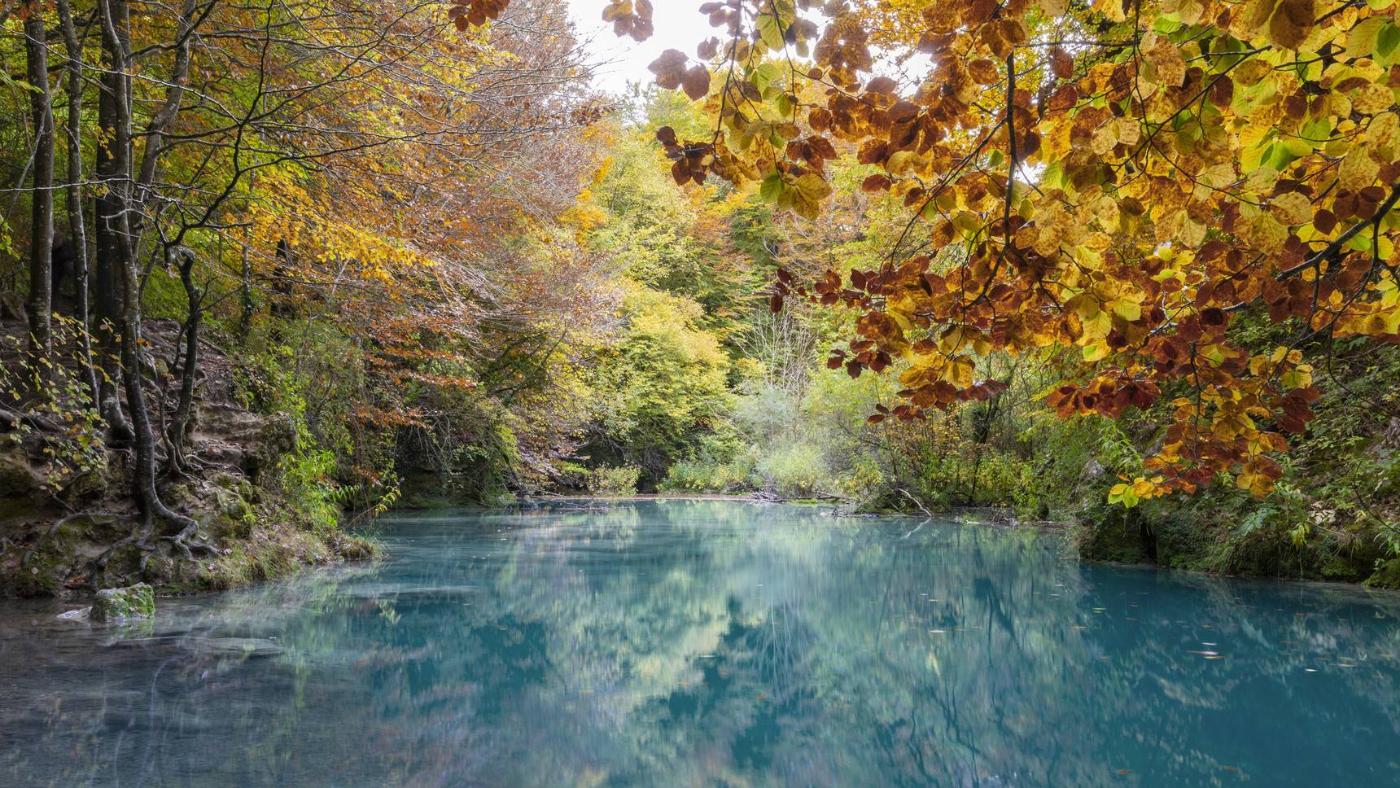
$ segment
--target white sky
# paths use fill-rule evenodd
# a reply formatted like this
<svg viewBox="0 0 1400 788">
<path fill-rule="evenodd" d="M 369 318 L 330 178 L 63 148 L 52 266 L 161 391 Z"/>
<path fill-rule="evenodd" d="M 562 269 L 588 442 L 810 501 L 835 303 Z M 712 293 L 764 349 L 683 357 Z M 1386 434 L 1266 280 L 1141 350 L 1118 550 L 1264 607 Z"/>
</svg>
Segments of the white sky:
<svg viewBox="0 0 1400 788">
<path fill-rule="evenodd" d="M 581 41 L 597 66 L 594 85 L 605 92 L 622 95 L 630 83 L 653 84 L 654 76 L 647 68 L 665 49 L 676 49 L 694 59 L 697 45 L 706 38 L 723 35 L 723 31 L 710 26 L 706 15 L 697 12 L 701 0 L 653 0 L 655 33 L 646 42 L 638 43 L 629 38 L 616 38 L 610 23 L 602 21 L 602 12 L 609 0 L 566 0 Z M 877 51 L 874 73 L 893 77 L 903 84 L 916 85 L 927 75 L 931 58 L 921 52 L 902 64 L 896 64 Z M 821 24 L 821 15 L 808 13 L 807 18 Z"/>
<path fill-rule="evenodd" d="M 665 49 L 677 49 L 694 58 L 695 46 L 714 33 L 705 16 L 695 11 L 699 4 L 694 0 L 653 0 L 655 33 L 648 41 L 639 44 L 630 38 L 616 38 L 610 25 L 602 20 L 602 13 L 609 0 L 566 0 L 580 37 L 595 62 L 599 64 L 594 83 L 604 91 L 617 94 L 625 92 L 629 81 L 649 84 L 654 76 L 646 69 Z"/>
</svg>

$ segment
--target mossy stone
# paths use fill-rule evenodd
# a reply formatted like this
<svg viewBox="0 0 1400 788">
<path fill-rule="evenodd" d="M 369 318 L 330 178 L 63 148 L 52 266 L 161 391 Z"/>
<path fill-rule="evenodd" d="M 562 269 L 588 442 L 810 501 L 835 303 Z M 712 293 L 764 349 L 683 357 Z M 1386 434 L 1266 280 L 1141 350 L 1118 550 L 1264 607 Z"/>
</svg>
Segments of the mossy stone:
<svg viewBox="0 0 1400 788">
<path fill-rule="evenodd" d="M 104 589 L 98 592 L 91 613 L 91 620 L 102 622 L 112 622 L 153 616 L 155 612 L 155 600 L 153 588 L 143 582 L 135 585 L 123 588 Z"/>
</svg>

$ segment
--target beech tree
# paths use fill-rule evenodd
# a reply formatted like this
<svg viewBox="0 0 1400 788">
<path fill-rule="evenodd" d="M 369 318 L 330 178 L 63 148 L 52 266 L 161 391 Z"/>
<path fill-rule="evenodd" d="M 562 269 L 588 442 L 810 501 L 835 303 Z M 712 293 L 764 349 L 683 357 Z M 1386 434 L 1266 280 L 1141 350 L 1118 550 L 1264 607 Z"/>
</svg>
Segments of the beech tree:
<svg viewBox="0 0 1400 788">
<path fill-rule="evenodd" d="M 52 350 L 52 330 L 51 326 L 52 296 L 53 197 L 55 149 L 54 126 L 48 73 L 47 32 L 45 21 L 37 3 L 29 3 L 22 7 L 28 82 L 31 90 L 30 99 L 32 122 L 34 131 L 33 177 L 29 267 L 30 286 L 28 304 L 31 354 L 47 363 Z"/>
<path fill-rule="evenodd" d="M 141 516 L 125 542 L 149 551 L 164 541 L 187 556 L 213 549 L 194 519 L 164 503 L 172 488 L 205 470 L 194 444 L 209 320 L 229 298 L 238 299 L 244 339 L 262 301 L 281 342 L 305 344 L 311 320 L 352 334 L 374 356 L 382 397 L 359 414 L 407 413 L 406 424 L 425 425 L 421 387 L 519 397 L 525 384 L 506 375 L 479 380 L 493 359 L 512 369 L 515 356 L 554 365 L 561 338 L 586 336 L 606 308 L 600 299 L 573 295 L 593 290 L 594 262 L 574 245 L 562 223 L 596 160 L 587 130 L 603 113 L 585 84 L 588 71 L 563 9 L 543 0 L 518 1 L 505 18 L 512 26 L 458 37 L 442 4 L 427 1 L 392 7 L 349 0 L 318 3 L 182 1 L 175 6 L 134 0 L 60 0 L 7 6 L 0 20 L 26 62 L 22 98 L 28 111 L 5 126 L 32 145 L 27 161 L 16 154 L 19 189 L 29 197 L 27 317 L 36 370 L 57 362 L 49 323 L 58 282 L 72 288 L 86 377 L 115 448 L 130 449 L 130 494 Z M 146 318 L 153 290 L 183 296 L 171 358 L 155 358 Z M 55 244 L 55 194 L 66 202 L 67 230 Z M 59 139 L 66 155 L 62 181 L 54 168 Z M 22 414 L 30 403 L 6 401 Z"/>
<path fill-rule="evenodd" d="M 1072 347 L 1078 358 L 1044 400 L 1056 413 L 1113 415 L 1167 398 L 1174 412 L 1164 442 L 1147 461 L 1148 473 L 1114 487 L 1110 499 L 1128 505 L 1173 491 L 1193 491 L 1222 475 L 1259 495 L 1282 473 L 1276 457 L 1311 418 L 1313 370 L 1302 350 L 1313 340 L 1361 336 L 1380 342 L 1400 341 L 1400 281 L 1393 261 L 1400 190 L 1400 123 L 1394 90 L 1400 85 L 1400 36 L 1393 2 L 1146 0 L 1017 0 L 818 2 L 811 0 L 725 0 L 696 6 L 716 31 L 690 55 L 670 49 L 651 66 L 659 83 L 703 102 L 714 121 L 712 137 L 684 140 L 665 127 L 658 134 L 679 185 L 715 178 L 756 185 L 776 205 L 816 220 L 831 192 L 826 165 L 845 152 L 872 168 L 863 188 L 899 200 L 908 209 L 907 227 L 880 267 L 801 280 L 785 272 L 775 284 L 774 308 L 793 295 L 858 311 L 857 336 L 829 359 L 854 375 L 902 364 L 900 403 L 871 417 L 909 419 L 998 393 L 1001 384 L 979 378 L 979 360 L 991 353 L 1038 355 Z M 1293 340 L 1262 353 L 1246 350 L 1229 333 L 1231 322 L 1246 311 L 1295 328 Z M 651 3 L 616 0 L 604 12 L 620 34 L 647 35 Z M 487 21 L 506 2 L 461 2 L 467 22 Z"/>
</svg>

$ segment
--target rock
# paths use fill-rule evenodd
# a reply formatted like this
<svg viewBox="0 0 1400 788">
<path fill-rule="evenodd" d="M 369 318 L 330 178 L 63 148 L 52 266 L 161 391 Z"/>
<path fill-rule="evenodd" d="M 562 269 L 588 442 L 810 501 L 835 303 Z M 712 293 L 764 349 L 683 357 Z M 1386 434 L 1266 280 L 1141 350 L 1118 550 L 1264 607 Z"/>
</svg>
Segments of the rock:
<svg viewBox="0 0 1400 788">
<path fill-rule="evenodd" d="M 274 468 L 281 457 L 295 449 L 297 440 L 297 426 L 295 421 L 289 414 L 279 413 L 260 421 L 261 426 L 253 440 L 250 453 L 245 453 L 242 469 L 248 479 L 256 483 L 265 471 Z"/>
<path fill-rule="evenodd" d="M 1381 445 L 1384 449 L 1391 450 L 1400 449 L 1400 416 L 1392 416 L 1382 437 Z"/>
<path fill-rule="evenodd" d="M 12 445 L 0 450 L 0 496 L 8 503 L 15 501 L 25 501 L 40 497 L 44 490 L 44 481 L 39 471 L 29 462 L 20 446 Z"/>
<path fill-rule="evenodd" d="M 124 588 L 104 589 L 98 592 L 90 613 L 91 620 L 101 622 L 109 622 L 152 617 L 155 611 L 154 590 L 144 582 L 136 585 Z"/>
<path fill-rule="evenodd" d="M 14 293 L 6 293 L 0 296 L 0 320 L 15 322 L 23 322 L 27 321 L 25 305 L 20 296 Z"/>
</svg>

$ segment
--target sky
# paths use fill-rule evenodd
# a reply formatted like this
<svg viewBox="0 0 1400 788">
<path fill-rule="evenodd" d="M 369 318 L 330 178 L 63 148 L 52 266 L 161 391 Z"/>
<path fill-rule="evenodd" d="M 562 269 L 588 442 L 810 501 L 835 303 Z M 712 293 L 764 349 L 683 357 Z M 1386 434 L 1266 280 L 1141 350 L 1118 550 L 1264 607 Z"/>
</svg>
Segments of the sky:
<svg viewBox="0 0 1400 788">
<path fill-rule="evenodd" d="M 676 49 L 693 56 L 697 44 L 713 33 L 706 18 L 695 11 L 698 4 L 689 0 L 653 0 L 655 34 L 647 41 L 640 44 L 628 38 L 617 39 L 609 24 L 602 21 L 602 13 L 609 0 L 568 0 L 571 15 L 577 27 L 579 35 L 596 62 L 600 63 L 594 83 L 607 92 L 619 94 L 626 90 L 628 82 L 651 83 L 653 76 L 646 68 L 666 49 Z"/>
</svg>

